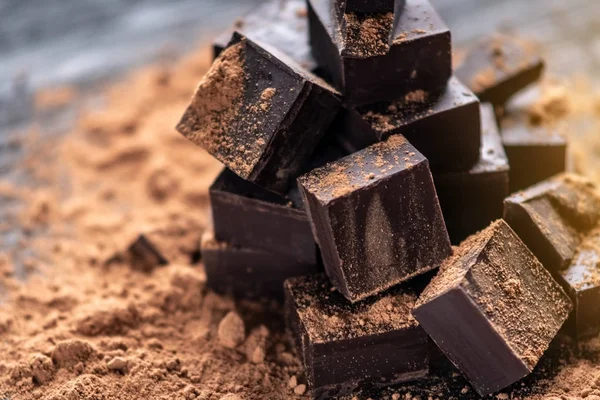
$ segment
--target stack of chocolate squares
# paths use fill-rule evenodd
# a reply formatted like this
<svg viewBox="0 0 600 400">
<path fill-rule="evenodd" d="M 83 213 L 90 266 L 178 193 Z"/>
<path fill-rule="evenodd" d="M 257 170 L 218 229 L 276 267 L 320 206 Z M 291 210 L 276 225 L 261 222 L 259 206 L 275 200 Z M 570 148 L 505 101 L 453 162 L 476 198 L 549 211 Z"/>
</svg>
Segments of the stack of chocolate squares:
<svg viewBox="0 0 600 400">
<path fill-rule="evenodd" d="M 285 298 L 287 321 L 296 341 L 312 396 L 321 399 L 351 393 L 359 388 L 387 386 L 428 376 L 430 351 L 437 346 L 467 378 L 480 395 L 494 393 L 530 373 L 571 312 L 573 302 L 535 255 L 554 245 L 561 268 L 574 261 L 574 243 L 567 259 L 560 250 L 561 241 L 544 238 L 543 209 L 530 206 L 537 193 L 507 200 L 506 221 L 502 220 L 504 198 L 509 194 L 509 165 L 495 117 L 513 94 L 538 78 L 542 67 L 518 61 L 525 53 L 496 45 L 473 48 L 457 72 L 466 84 L 453 75 L 450 31 L 427 0 L 275 0 L 266 3 L 236 23 L 236 27 L 215 41 L 215 62 L 201 82 L 176 129 L 226 166 L 210 190 L 214 231 L 204 237 L 200 249 L 211 289 L 244 297 Z M 588 306 L 582 313 L 590 312 L 590 302 L 568 272 L 561 275 L 573 288 L 572 299 Z M 577 206 L 574 212 L 591 233 L 593 223 L 585 219 L 591 211 Z M 488 65 L 503 72 L 479 76 Z M 469 86 L 492 104 L 482 104 Z M 497 60 L 516 59 L 512 68 Z M 575 235 L 577 227 L 565 225 L 564 229 Z"/>
</svg>

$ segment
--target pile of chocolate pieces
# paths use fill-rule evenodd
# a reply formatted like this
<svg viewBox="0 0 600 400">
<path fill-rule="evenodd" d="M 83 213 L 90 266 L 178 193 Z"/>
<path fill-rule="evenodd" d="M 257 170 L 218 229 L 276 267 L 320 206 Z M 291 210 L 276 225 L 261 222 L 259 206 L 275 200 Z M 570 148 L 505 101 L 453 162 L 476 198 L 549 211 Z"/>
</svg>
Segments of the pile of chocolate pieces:
<svg viewBox="0 0 600 400">
<path fill-rule="evenodd" d="M 303 362 L 312 397 L 322 399 L 350 393 L 365 386 L 381 387 L 424 378 L 429 374 L 431 355 L 440 350 L 482 395 L 493 394 L 530 374 L 561 327 L 579 338 L 599 333 L 600 324 L 599 289 L 600 200 L 593 186 L 578 176 L 565 174 L 566 140 L 533 121 L 525 110 L 511 107 L 512 96 L 540 78 L 544 63 L 531 44 L 518 38 L 494 35 L 469 48 L 459 65 L 453 69 L 450 31 L 427 0 L 273 0 L 252 11 L 215 42 L 215 63 L 200 83 L 177 128 L 184 135 L 226 166 L 210 189 L 214 233 L 202 238 L 201 251 L 210 289 L 240 297 L 285 299 L 287 322 Z"/>
</svg>

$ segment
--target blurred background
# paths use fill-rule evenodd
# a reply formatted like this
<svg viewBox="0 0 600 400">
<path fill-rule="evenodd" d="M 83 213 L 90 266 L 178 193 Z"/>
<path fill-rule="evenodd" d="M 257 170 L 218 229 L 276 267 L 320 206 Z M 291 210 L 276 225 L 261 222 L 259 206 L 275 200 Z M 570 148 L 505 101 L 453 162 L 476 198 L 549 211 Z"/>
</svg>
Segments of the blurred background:
<svg viewBox="0 0 600 400">
<path fill-rule="evenodd" d="M 232 23 L 236 17 L 258 4 L 261 0 L 45 0 L 0 0 L 0 132 L 21 124 L 29 119 L 27 94 L 43 88 L 65 85 L 75 85 L 79 88 L 86 88 L 105 80 L 118 78 L 122 73 L 139 65 L 166 58 L 173 58 L 212 38 Z M 543 43 L 549 60 L 550 71 L 560 74 L 572 74 L 576 72 L 594 72 L 600 61 L 600 38 L 593 33 L 600 31 L 600 1 L 591 0 L 432 0 L 451 28 L 456 47 L 468 43 L 484 33 L 496 30 L 515 31 L 534 38 Z"/>
</svg>

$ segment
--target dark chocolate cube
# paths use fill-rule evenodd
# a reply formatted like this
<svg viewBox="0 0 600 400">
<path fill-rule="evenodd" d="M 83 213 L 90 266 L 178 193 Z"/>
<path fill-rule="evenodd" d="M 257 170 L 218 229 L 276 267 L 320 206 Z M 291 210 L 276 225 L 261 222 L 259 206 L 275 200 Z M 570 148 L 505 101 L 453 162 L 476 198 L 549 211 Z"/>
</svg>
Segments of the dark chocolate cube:
<svg viewBox="0 0 600 400">
<path fill-rule="evenodd" d="M 444 262 L 437 275 L 423 293 L 413 311 L 414 315 L 424 329 L 440 348 L 471 383 L 481 396 L 493 393 L 519 380 L 531 372 L 567 318 L 572 308 L 571 301 L 550 274 L 504 221 L 500 220 L 463 242 L 454 255 Z"/>
<path fill-rule="evenodd" d="M 534 44 L 525 40 L 509 36 L 496 34 L 485 38 L 468 50 L 463 62 L 456 70 L 456 76 L 468 86 L 479 98 L 483 102 L 489 102 L 496 106 L 503 106 L 509 98 L 519 91 L 540 78 L 545 64 Z"/>
<path fill-rule="evenodd" d="M 453 77 L 448 83 L 445 91 L 440 96 L 422 91 L 415 91 L 396 101 L 351 109 L 344 110 L 339 116 L 343 127 L 340 131 L 339 140 L 341 145 L 351 153 L 396 134 L 403 134 L 429 161 L 433 170 L 450 171 L 464 171 L 474 166 L 479 159 L 481 142 L 479 101 L 463 84 Z"/>
<path fill-rule="evenodd" d="M 332 79 L 335 86 L 343 92 L 345 102 L 350 105 L 361 105 L 393 100 L 415 90 L 430 92 L 442 91 L 452 72 L 450 31 L 427 0 L 409 0 L 395 13 L 364 14 L 346 13 L 338 19 L 333 11 L 333 0 L 308 0 L 310 41 L 313 55 L 319 64 Z"/>
<path fill-rule="evenodd" d="M 313 237 L 308 217 L 302 203 L 302 199 L 296 184 L 285 196 L 276 194 L 242 179 L 229 170 L 225 169 L 214 182 L 209 191 L 210 196 L 215 238 L 220 241 L 244 248 L 260 249 L 285 256 L 298 262 L 315 265 L 318 263 L 318 250 Z"/>
<path fill-rule="evenodd" d="M 238 33 L 235 33 L 229 47 L 222 53 L 202 80 L 191 102 L 177 128 L 184 136 L 205 149 L 240 177 L 271 190 L 283 193 L 287 190 L 291 179 L 297 175 L 310 157 L 340 106 L 340 101 L 336 92 L 323 81 L 302 69 L 275 50 L 268 50 Z"/>
<path fill-rule="evenodd" d="M 481 146 L 479 160 L 476 165 L 466 172 L 442 172 L 433 174 L 437 192 L 448 231 L 453 244 L 458 244 L 468 236 L 486 227 L 493 221 L 502 217 L 503 211 L 503 201 L 509 193 L 509 164 L 504 150 L 496 121 L 493 107 L 489 104 L 481 104 Z"/>
<path fill-rule="evenodd" d="M 254 41 L 265 43 L 279 50 L 307 70 L 315 72 L 317 68 L 316 63 L 312 56 L 309 41 L 306 0 L 268 0 L 253 9 L 237 21 L 234 28 L 229 29 L 217 37 L 213 43 L 214 57 L 216 58 L 227 45 L 235 29 Z"/>
<path fill-rule="evenodd" d="M 322 269 L 316 264 L 304 263 L 293 258 L 259 249 L 234 246 L 228 243 L 215 241 L 212 235 L 208 234 L 203 237 L 201 245 L 201 252 L 207 278 L 207 286 L 218 293 L 227 294 L 232 294 L 237 297 L 255 299 L 266 297 L 283 300 L 283 284 L 286 279 L 297 276 L 315 273 Z"/>
<path fill-rule="evenodd" d="M 396 135 L 383 142 L 314 170 L 298 179 L 304 197 L 314 235 L 320 248 L 326 271 L 336 288 L 352 302 L 368 297 L 415 276 L 436 268 L 452 251 L 427 160 L 402 135 Z"/>
<path fill-rule="evenodd" d="M 600 218 L 600 197 L 590 182 L 572 174 L 561 174 L 515 194 L 506 199 L 504 203 L 504 218 L 548 270 L 556 272 L 569 266 L 576 250 L 581 240 L 581 235 L 593 228 Z"/>
<path fill-rule="evenodd" d="M 558 280 L 570 296 L 576 306 L 571 318 L 574 333 L 578 339 L 596 336 L 600 333 L 600 285 L 600 235 L 597 231 L 584 240 L 575 254 L 573 260 L 568 268 L 558 273 Z"/>
<path fill-rule="evenodd" d="M 290 279 L 285 283 L 286 313 L 288 324 L 296 340 L 298 351 L 304 363 L 307 379 L 313 398 L 322 399 L 351 393 L 359 387 L 370 386 L 384 386 L 416 379 L 426 376 L 428 372 L 428 337 L 410 313 L 417 297 L 415 291 L 408 287 L 401 286 L 359 303 L 351 304 L 338 292 L 334 290 L 324 273 L 311 276 Z"/>
<path fill-rule="evenodd" d="M 521 190 L 566 170 L 567 142 L 565 138 L 543 126 L 535 126 L 528 123 L 524 116 L 507 118 L 502 121 L 502 139 L 510 166 L 510 189 L 511 193 Z"/>
</svg>

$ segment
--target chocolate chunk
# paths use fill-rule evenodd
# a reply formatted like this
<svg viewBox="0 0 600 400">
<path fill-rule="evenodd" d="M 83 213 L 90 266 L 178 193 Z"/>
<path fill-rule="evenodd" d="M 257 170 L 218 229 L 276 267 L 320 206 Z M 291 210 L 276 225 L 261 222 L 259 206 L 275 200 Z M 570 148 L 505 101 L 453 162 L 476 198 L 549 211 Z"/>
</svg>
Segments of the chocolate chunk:
<svg viewBox="0 0 600 400">
<path fill-rule="evenodd" d="M 141 233 L 130 240 L 125 251 L 112 257 L 107 263 L 123 261 L 129 263 L 132 268 L 138 270 L 145 272 L 150 272 L 157 267 L 166 265 L 172 263 L 190 264 L 193 260 L 194 255 L 198 252 L 199 248 L 198 244 L 201 233 L 196 224 L 185 221 L 173 225 L 151 230 Z"/>
<path fill-rule="evenodd" d="M 334 0 L 340 15 L 351 13 L 367 14 L 384 13 L 391 13 L 396 10 L 400 10 L 404 7 L 405 1 L 403 0 Z"/>
<path fill-rule="evenodd" d="M 292 188 L 286 196 L 276 194 L 240 178 L 229 170 L 225 169 L 214 182 L 209 191 L 210 196 L 215 238 L 220 241 L 244 248 L 261 249 L 268 252 L 282 255 L 301 263 L 316 265 L 318 261 L 318 251 L 297 185 Z"/>
<path fill-rule="evenodd" d="M 290 279 L 285 283 L 286 313 L 288 324 L 296 340 L 298 351 L 303 361 L 309 386 L 315 399 L 323 399 L 351 393 L 359 387 L 384 386 L 425 377 L 428 372 L 428 337 L 409 312 L 417 299 L 416 293 L 408 287 L 402 286 L 394 288 L 382 294 L 356 304 L 348 303 L 339 292 L 335 291 L 324 274 Z"/>
<path fill-rule="evenodd" d="M 499 220 L 484 230 L 463 242 L 454 255 L 445 261 L 438 274 L 422 294 L 412 312 L 424 329 L 440 348 L 471 383 L 476 391 L 482 396 L 496 392 L 529 374 L 533 369 L 566 319 L 572 307 L 571 301 L 549 273 L 503 220 Z"/>
<path fill-rule="evenodd" d="M 426 92 L 441 92 L 452 72 L 450 31 L 427 0 L 407 0 L 401 11 L 394 13 L 363 14 L 345 13 L 340 19 L 335 16 L 333 0 L 308 0 L 310 42 L 313 54 L 318 63 L 332 79 L 334 85 L 344 93 L 344 101 L 350 105 L 361 105 L 393 100 L 415 90 L 422 90 Z M 378 3 L 374 1 L 368 4 Z"/>
<path fill-rule="evenodd" d="M 344 110 L 337 121 L 342 121 L 340 144 L 351 153 L 395 134 L 402 134 L 428 159 L 433 170 L 452 171 L 463 171 L 472 167 L 479 160 L 481 140 L 479 100 L 453 76 L 442 95 L 436 95 L 419 90 L 410 93 L 397 101 Z"/>
<path fill-rule="evenodd" d="M 580 177 L 570 174 L 561 174 L 515 194 L 505 200 L 504 207 L 504 218 L 548 270 L 556 272 L 569 266 L 582 237 L 588 231 L 593 228 L 600 219 L 600 195 L 590 182 Z"/>
<path fill-rule="evenodd" d="M 530 125 L 524 115 L 508 117 L 502 120 L 502 139 L 510 166 L 510 189 L 511 193 L 525 188 L 561 172 L 565 172 L 566 164 L 567 140 L 557 133 L 545 127 Z"/>
<path fill-rule="evenodd" d="M 258 249 L 238 247 L 222 242 L 217 242 L 211 234 L 206 234 L 202 240 L 201 247 L 202 257 L 207 277 L 207 286 L 218 293 L 232 294 L 237 297 L 255 299 L 265 297 L 283 300 L 283 284 L 286 279 L 297 276 L 315 273 L 321 269 L 317 264 L 304 263 L 290 257 Z"/>
<path fill-rule="evenodd" d="M 375 294 L 412 277 L 436 268 L 451 252 L 450 243 L 431 176 L 427 159 L 412 146 L 400 135 L 395 135 L 385 141 L 312 171 L 298 179 L 304 197 L 314 235 L 320 247 L 326 271 L 335 286 L 345 297 L 354 302 Z"/>
<path fill-rule="evenodd" d="M 479 161 L 470 170 L 463 172 L 442 172 L 433 174 L 436 189 L 446 224 L 452 243 L 458 244 L 468 236 L 486 227 L 493 221 L 502 217 L 504 199 L 509 195 L 509 166 L 507 157 L 504 150 L 496 121 L 493 107 L 489 104 L 481 104 L 481 145 Z"/>
<path fill-rule="evenodd" d="M 340 106 L 340 101 L 336 92 L 323 81 L 297 66 L 285 56 L 272 49 L 268 50 L 239 34 L 235 33 L 229 47 L 222 53 L 202 80 L 191 102 L 177 128 L 184 136 L 205 149 L 239 176 L 271 190 L 283 193 L 287 190 L 290 180 L 297 175 L 310 157 Z"/>
<path fill-rule="evenodd" d="M 254 41 L 265 43 L 277 49 L 288 56 L 305 69 L 315 72 L 317 68 L 316 63 L 312 56 L 309 42 L 306 0 L 270 0 L 260 4 L 238 20 L 234 26 L 216 38 L 213 43 L 214 57 L 216 58 L 227 45 L 235 29 Z"/>
<path fill-rule="evenodd" d="M 489 102 L 497 106 L 503 106 L 509 98 L 522 89 L 539 79 L 544 68 L 544 63 L 533 43 L 514 37 L 496 34 L 482 40 L 470 49 L 468 51 L 463 62 L 456 70 L 456 74 L 479 98 L 483 102 Z"/>
<path fill-rule="evenodd" d="M 600 333 L 600 307 L 598 307 L 600 300 L 600 232 L 596 230 L 583 241 L 574 255 L 571 263 L 565 270 L 561 270 L 558 274 L 558 280 L 574 302 L 575 308 L 571 318 L 570 325 L 573 334 L 579 339 L 596 336 Z"/>
</svg>

